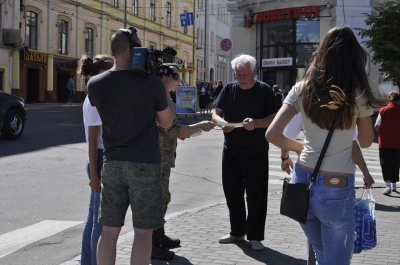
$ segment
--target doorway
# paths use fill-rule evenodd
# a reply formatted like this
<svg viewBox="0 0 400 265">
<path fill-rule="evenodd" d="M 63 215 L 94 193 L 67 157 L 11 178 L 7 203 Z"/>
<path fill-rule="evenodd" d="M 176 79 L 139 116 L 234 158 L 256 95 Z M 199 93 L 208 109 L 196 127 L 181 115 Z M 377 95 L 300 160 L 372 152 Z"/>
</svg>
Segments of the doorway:
<svg viewBox="0 0 400 265">
<path fill-rule="evenodd" d="M 274 85 L 278 85 L 282 93 L 283 94 L 287 94 L 290 90 L 292 86 L 293 82 L 291 73 L 292 69 L 290 68 L 273 68 L 269 69 L 262 69 L 262 81 L 266 83 L 272 87 Z"/>
<path fill-rule="evenodd" d="M 69 93 L 70 93 L 67 87 L 68 80 L 70 76 L 70 72 L 63 72 L 59 71 L 61 72 L 57 72 L 57 83 L 56 87 L 57 93 L 57 101 L 60 102 L 67 102 L 69 97 Z"/>
<path fill-rule="evenodd" d="M 34 103 L 40 102 L 39 101 L 39 81 L 40 83 L 39 76 L 39 69 L 29 68 L 28 67 L 27 82 L 27 102 Z"/>
</svg>

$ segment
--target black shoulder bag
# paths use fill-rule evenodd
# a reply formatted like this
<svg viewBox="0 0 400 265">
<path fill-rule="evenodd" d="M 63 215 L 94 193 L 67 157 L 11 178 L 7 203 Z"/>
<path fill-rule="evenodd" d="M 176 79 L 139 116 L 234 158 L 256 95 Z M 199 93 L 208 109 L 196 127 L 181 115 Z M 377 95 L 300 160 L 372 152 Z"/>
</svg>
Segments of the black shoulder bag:
<svg viewBox="0 0 400 265">
<path fill-rule="evenodd" d="M 309 205 L 309 188 L 315 179 L 317 175 L 334 130 L 334 123 L 330 129 L 315 168 L 311 177 L 309 187 L 302 183 L 295 183 L 297 184 L 290 183 L 290 178 L 285 178 L 283 181 L 283 189 L 280 208 L 280 214 L 284 215 L 300 223 L 305 224 L 307 220 L 307 216 Z"/>
</svg>

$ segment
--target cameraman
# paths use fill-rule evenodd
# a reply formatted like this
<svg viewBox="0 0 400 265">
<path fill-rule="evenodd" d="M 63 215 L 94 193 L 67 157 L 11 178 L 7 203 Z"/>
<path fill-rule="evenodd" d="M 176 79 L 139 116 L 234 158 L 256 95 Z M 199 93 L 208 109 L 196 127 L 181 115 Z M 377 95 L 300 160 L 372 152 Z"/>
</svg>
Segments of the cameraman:
<svg viewBox="0 0 400 265">
<path fill-rule="evenodd" d="M 92 105 L 97 108 L 102 121 L 104 148 L 104 162 L 101 181 L 102 185 L 99 223 L 104 225 L 98 246 L 97 259 L 99 265 L 106 264 L 115 264 L 116 254 L 116 246 L 119 234 L 123 225 L 127 209 L 131 206 L 134 231 L 134 238 L 131 256 L 131 264 L 149 264 L 151 252 L 152 231 L 163 226 L 162 192 L 161 177 L 162 172 L 159 142 L 156 122 L 161 126 L 167 128 L 171 126 L 175 115 L 172 102 L 168 93 L 169 87 L 165 87 L 158 77 L 154 75 L 134 75 L 130 69 L 131 49 L 142 45 L 136 33 L 136 29 L 120 29 L 111 38 L 111 48 L 114 59 L 114 67 L 110 70 L 90 78 L 88 85 L 88 95 Z M 168 84 L 174 85 L 171 80 Z"/>
<path fill-rule="evenodd" d="M 189 125 L 181 124 L 175 116 L 173 124 L 170 128 L 164 128 L 158 125 L 158 130 L 160 142 L 160 147 L 163 171 L 162 181 L 163 185 L 163 203 L 164 217 L 171 199 L 171 194 L 169 190 L 169 183 L 171 168 L 175 167 L 175 163 L 177 144 L 177 138 L 184 140 L 199 131 L 209 131 L 215 127 L 215 124 L 210 121 L 204 121 Z M 164 260 L 170 260 L 174 258 L 174 252 L 169 250 L 169 248 L 175 248 L 180 246 L 180 239 L 172 239 L 165 234 L 164 226 L 153 232 L 153 243 L 151 256 L 153 259 Z M 173 66 L 171 66 L 173 73 L 172 75 L 179 81 L 179 72 L 177 68 Z M 165 85 L 168 79 L 173 79 L 162 74 L 161 79 Z M 171 91 L 175 91 L 176 87 L 171 89 Z"/>
</svg>

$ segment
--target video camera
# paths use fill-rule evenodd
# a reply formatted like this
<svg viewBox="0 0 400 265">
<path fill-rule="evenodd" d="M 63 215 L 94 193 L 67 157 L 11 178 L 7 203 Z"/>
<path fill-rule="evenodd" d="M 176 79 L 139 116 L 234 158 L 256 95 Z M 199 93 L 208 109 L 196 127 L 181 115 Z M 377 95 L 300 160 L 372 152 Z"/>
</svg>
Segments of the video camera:
<svg viewBox="0 0 400 265">
<path fill-rule="evenodd" d="M 179 80 L 179 75 L 172 70 L 168 64 L 163 63 L 165 58 L 171 59 L 176 56 L 177 53 L 176 50 L 166 45 L 163 50 L 157 49 L 153 47 L 148 48 L 142 47 L 134 47 L 131 52 L 131 60 L 130 67 L 135 73 L 140 74 L 153 74 L 159 76 L 165 75 L 170 76 L 175 80 Z"/>
<path fill-rule="evenodd" d="M 118 31 L 124 34 L 128 38 L 129 42 L 129 46 L 131 53 L 131 57 L 130 68 L 137 74 L 153 74 L 159 76 L 165 75 L 170 76 L 175 80 L 179 80 L 179 75 L 173 71 L 169 64 L 164 64 L 164 60 L 169 58 L 170 62 L 177 54 L 176 50 L 166 45 L 163 50 L 156 49 L 153 47 L 146 48 L 142 47 L 140 39 L 137 34 L 137 30 L 133 27 L 128 28 L 130 29 L 119 29 Z M 178 59 L 178 64 L 182 63 L 182 59 Z"/>
</svg>

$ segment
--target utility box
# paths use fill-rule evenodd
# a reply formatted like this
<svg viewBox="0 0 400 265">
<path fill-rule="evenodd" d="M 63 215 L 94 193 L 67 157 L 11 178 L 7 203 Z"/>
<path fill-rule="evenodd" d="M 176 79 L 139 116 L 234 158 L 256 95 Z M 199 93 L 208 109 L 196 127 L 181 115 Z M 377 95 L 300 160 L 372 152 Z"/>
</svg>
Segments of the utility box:
<svg viewBox="0 0 400 265">
<path fill-rule="evenodd" d="M 4 28 L 6 29 L 2 29 L 2 43 L 7 46 L 15 47 L 19 47 L 21 44 L 21 31 L 20 29 Z"/>
</svg>

